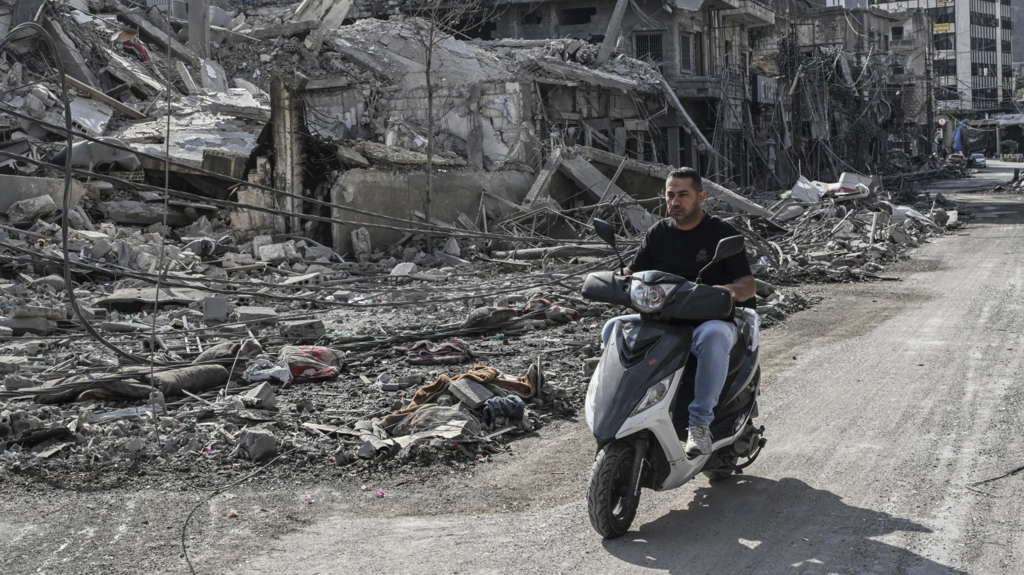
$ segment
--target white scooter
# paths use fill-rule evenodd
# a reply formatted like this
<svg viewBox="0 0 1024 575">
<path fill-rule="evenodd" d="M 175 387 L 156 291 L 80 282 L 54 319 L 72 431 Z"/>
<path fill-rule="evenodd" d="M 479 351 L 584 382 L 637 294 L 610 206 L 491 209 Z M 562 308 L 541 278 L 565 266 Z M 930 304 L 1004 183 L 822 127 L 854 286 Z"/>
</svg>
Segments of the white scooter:
<svg viewBox="0 0 1024 575">
<path fill-rule="evenodd" d="M 753 310 L 736 308 L 728 291 L 701 284 L 699 275 L 695 282 L 665 272 L 647 271 L 624 277 L 608 271 L 590 274 L 583 285 L 582 296 L 590 300 L 631 307 L 641 314 L 641 322 L 616 324 L 589 385 L 585 406 L 586 420 L 599 446 L 586 495 L 592 526 L 606 539 L 626 534 L 635 516 L 642 487 L 663 491 L 679 487 L 701 472 L 714 481 L 740 472 L 754 461 L 765 444 L 764 427 L 755 427 L 760 378 L 758 354 L 758 316 Z M 734 320 L 740 332 L 731 354 L 728 374 L 711 426 L 713 453 L 690 458 L 684 450 L 689 424 L 688 405 L 693 401 L 696 360 L 689 355 L 694 329 L 672 320 Z M 721 239 L 710 265 L 743 251 L 743 236 Z M 614 233 L 610 224 L 596 219 L 594 225 L 598 235 L 615 249 Z"/>
</svg>

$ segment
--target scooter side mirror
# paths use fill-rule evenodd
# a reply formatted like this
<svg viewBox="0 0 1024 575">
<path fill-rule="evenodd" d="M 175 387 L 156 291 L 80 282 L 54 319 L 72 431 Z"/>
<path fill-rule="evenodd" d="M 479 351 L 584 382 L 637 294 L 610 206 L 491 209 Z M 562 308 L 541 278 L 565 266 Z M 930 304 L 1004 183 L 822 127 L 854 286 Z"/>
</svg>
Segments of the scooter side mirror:
<svg viewBox="0 0 1024 575">
<path fill-rule="evenodd" d="M 621 255 L 616 247 L 614 229 L 610 223 L 600 219 L 594 219 L 593 224 L 595 232 L 599 237 L 613 248 L 618 258 L 621 268 L 625 268 L 626 265 Z"/>
<path fill-rule="evenodd" d="M 742 252 L 744 248 L 744 236 L 738 235 L 721 239 L 718 244 L 712 262 L 716 262 L 738 254 Z"/>
<path fill-rule="evenodd" d="M 599 219 L 594 219 L 593 224 L 596 234 L 604 241 L 612 247 L 615 248 L 616 243 L 613 226 L 606 221 Z"/>
<path fill-rule="evenodd" d="M 744 248 L 744 236 L 738 235 L 721 239 L 718 244 L 714 256 L 710 262 L 700 270 L 695 283 L 700 283 L 704 272 L 715 263 L 743 252 Z"/>
</svg>

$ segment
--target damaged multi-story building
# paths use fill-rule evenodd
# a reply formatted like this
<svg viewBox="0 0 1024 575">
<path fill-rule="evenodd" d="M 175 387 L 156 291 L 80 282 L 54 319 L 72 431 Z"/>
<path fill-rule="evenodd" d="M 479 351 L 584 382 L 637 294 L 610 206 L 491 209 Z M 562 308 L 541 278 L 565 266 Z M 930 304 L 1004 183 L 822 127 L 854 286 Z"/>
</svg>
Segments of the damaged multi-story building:
<svg viewBox="0 0 1024 575">
<path fill-rule="evenodd" d="M 69 6 L 49 12 L 41 21 L 54 30 L 78 94 L 72 103 L 80 127 L 93 136 L 112 136 L 140 154 L 137 178 L 160 183 L 168 152 L 170 187 L 204 198 L 241 203 L 229 217 L 239 242 L 265 233 L 301 235 L 332 246 L 340 255 L 352 251 L 351 232 L 364 226 L 375 244 L 410 242 L 409 229 L 426 223 L 485 231 L 493 224 L 521 230 L 549 237 L 576 237 L 568 211 L 587 209 L 612 197 L 639 203 L 656 197 L 659 184 L 634 162 L 697 167 L 725 198 L 731 191 L 770 193 L 789 189 L 800 176 L 835 182 L 844 171 L 877 174 L 889 168 L 895 150 L 919 158 L 936 151 L 930 75 L 935 73 L 934 38 L 913 31 L 928 28 L 932 12 L 894 13 L 873 5 L 849 8 L 802 0 L 613 0 L 533 2 L 490 0 L 445 5 L 461 9 L 457 18 L 432 18 L 424 9 L 440 3 L 307 0 L 297 5 L 187 13 L 184 2 L 163 3 L 143 13 L 108 4 L 95 17 Z M 50 102 L 39 115 L 51 128 L 21 119 L 32 138 L 55 137 L 56 99 L 42 93 L 27 102 Z M 636 232 L 654 215 L 629 204 L 622 214 Z M 542 218 L 529 210 L 550 206 Z M 425 41 L 424 30 L 441 31 Z M 115 108 L 97 108 L 100 98 Z"/>
</svg>

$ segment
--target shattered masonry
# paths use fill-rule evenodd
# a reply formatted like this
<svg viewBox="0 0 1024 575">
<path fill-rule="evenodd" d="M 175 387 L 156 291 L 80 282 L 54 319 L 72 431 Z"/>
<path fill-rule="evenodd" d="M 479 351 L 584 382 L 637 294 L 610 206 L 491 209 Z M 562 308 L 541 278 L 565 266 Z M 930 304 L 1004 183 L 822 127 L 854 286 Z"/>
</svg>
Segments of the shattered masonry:
<svg viewBox="0 0 1024 575">
<path fill-rule="evenodd" d="M 648 38 L 605 43 L 613 1 L 591 17 L 554 3 L 445 36 L 433 51 L 435 139 L 431 212 L 425 211 L 428 112 L 421 18 L 410 17 L 411 4 L 393 2 L 389 14 L 372 13 L 370 3 L 306 1 L 300 5 L 192 11 L 178 0 L 141 10 L 115 2 L 18 3 L 0 14 L 0 29 L 12 29 L 37 13 L 65 69 L 75 144 L 67 150 L 62 87 L 48 64 L 54 58 L 38 34 L 15 35 L 0 60 L 0 305 L 0 464 L 5 469 L 97 469 L 124 460 L 168 461 L 209 469 L 258 466 L 276 460 L 311 469 L 486 458 L 514 447 L 514 439 L 576 413 L 594 367 L 601 325 L 617 310 L 578 299 L 586 272 L 611 268 L 618 259 L 591 234 L 594 217 L 614 223 L 630 253 L 642 232 L 664 214 L 658 194 L 672 165 L 696 165 L 709 175 L 707 208 L 741 230 L 758 283 L 758 307 L 766 326 L 811 303 L 792 287 L 802 282 L 886 280 L 885 266 L 927 238 L 961 226 L 968 215 L 943 197 L 918 194 L 922 181 L 970 174 L 964 155 L 931 158 L 913 143 L 918 119 L 894 118 L 883 147 L 862 146 L 858 124 L 843 114 L 885 108 L 861 99 L 845 74 L 855 55 L 871 46 L 821 47 L 825 39 L 782 37 L 758 44 L 777 49 L 745 71 L 690 44 L 685 67 L 665 64 L 682 53 Z M 679 0 L 638 4 L 696 43 L 718 18 L 758 29 L 778 18 L 816 19 L 825 13 L 751 5 L 736 11 Z M 876 71 L 886 64 L 876 53 L 859 72 L 866 86 L 888 85 Z M 740 47 L 739 27 L 731 24 L 719 39 Z M 618 26 L 626 30 L 644 17 L 631 11 Z M 802 69 L 799 87 L 781 80 Z M 829 143 L 849 135 L 847 150 Z M 65 192 L 65 163 L 74 177 Z"/>
</svg>

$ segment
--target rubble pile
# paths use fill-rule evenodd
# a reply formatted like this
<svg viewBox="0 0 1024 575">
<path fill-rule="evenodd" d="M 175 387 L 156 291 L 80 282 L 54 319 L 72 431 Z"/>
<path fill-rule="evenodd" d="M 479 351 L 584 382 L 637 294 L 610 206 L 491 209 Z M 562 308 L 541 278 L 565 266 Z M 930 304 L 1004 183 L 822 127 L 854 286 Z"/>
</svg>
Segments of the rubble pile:
<svg viewBox="0 0 1024 575">
<path fill-rule="evenodd" d="M 743 226 L 751 232 L 763 229 L 762 235 L 746 234 L 756 249 L 757 263 L 752 266 L 757 276 L 770 281 L 784 284 L 802 281 L 854 281 L 866 279 L 897 279 L 882 275 L 886 264 L 901 257 L 907 248 L 919 245 L 925 238 L 958 228 L 965 223 L 955 204 L 938 193 L 933 200 L 928 195 L 912 207 L 895 203 L 884 196 L 874 179 L 844 172 L 839 182 L 831 184 L 801 179 L 793 189 L 780 195 L 781 199 L 768 208 L 774 215 L 769 224 L 756 224 L 748 219 Z M 770 225 L 786 225 L 785 232 Z"/>
<path fill-rule="evenodd" d="M 455 458 L 482 461 L 547 423 L 575 416 L 596 363 L 602 323 L 622 310 L 580 300 L 578 291 L 587 272 L 619 267 L 617 254 L 593 236 L 593 219 L 604 218 L 619 230 L 626 259 L 665 209 L 659 193 L 670 167 L 629 158 L 624 136 L 647 128 L 639 114 L 671 104 L 691 124 L 681 104 L 662 101 L 666 84 L 652 65 L 617 54 L 598 67 L 595 45 L 575 40 L 440 42 L 434 61 L 439 82 L 428 96 L 418 19 L 340 21 L 334 4 L 308 1 L 299 6 L 210 11 L 209 41 L 197 43 L 184 18 L 112 3 L 54 7 L 40 16 L 65 62 L 74 133 L 68 149 L 62 85 L 36 56 L 46 51 L 38 36 L 17 37 L 0 62 L 0 121 L 11 136 L 0 144 L 0 456 L 4 469 L 53 468 L 86 469 L 145 459 L 209 469 L 261 466 L 280 459 L 302 468 L 384 465 Z M 743 233 L 758 282 L 758 307 L 767 325 L 814 303 L 796 290 L 774 288 L 801 282 L 882 279 L 885 264 L 926 238 L 961 224 L 961 214 L 941 196 L 920 205 L 883 194 L 880 182 L 847 173 L 835 185 L 803 180 L 780 198 L 740 193 L 707 181 L 707 210 L 728 220 Z M 595 111 L 608 103 L 609 93 L 616 95 L 610 118 L 580 119 L 574 137 L 612 150 L 621 134 L 621 153 L 540 136 L 532 117 L 567 118 L 584 98 Z M 438 98 L 433 199 L 447 215 L 419 211 L 426 162 L 426 100 Z M 649 185 L 650 194 L 622 189 Z"/>
<path fill-rule="evenodd" d="M 7 317 L 0 319 L 0 399 L 0 442 L 5 467 L 88 466 L 141 458 L 212 465 L 261 464 L 281 454 L 299 465 L 345 465 L 356 462 L 382 462 L 397 455 L 403 462 L 419 453 L 462 454 L 478 459 L 516 436 L 533 431 L 556 417 L 571 416 L 581 404 L 586 382 L 582 360 L 597 355 L 596 335 L 603 322 L 590 317 L 611 314 L 607 306 L 585 304 L 564 287 L 539 286 L 523 290 L 523 282 L 495 272 L 498 265 L 479 261 L 468 274 L 421 253 L 421 264 L 394 262 L 376 250 L 364 263 L 346 262 L 324 247 L 261 236 L 239 247 L 213 240 L 225 224 L 201 219 L 192 225 L 163 230 L 160 223 L 145 229 L 100 222 L 97 233 L 72 228 L 72 294 L 62 278 L 56 226 L 26 235 L 4 224 L 4 275 L 12 278 L 0 286 Z M 67 302 L 71 295 L 100 337 L 120 350 L 116 355 L 89 338 Z M 489 357 L 517 356 L 501 364 L 523 367 L 521 374 L 507 376 L 484 364 Z M 398 326 L 378 317 L 382 310 L 417 324 Z M 460 243 L 453 238 L 447 243 L 453 252 Z"/>
<path fill-rule="evenodd" d="M 1019 175 L 1011 181 L 1005 184 L 1000 184 L 994 189 L 992 193 L 1003 194 L 1024 194 L 1024 178 L 1021 178 Z"/>
</svg>

